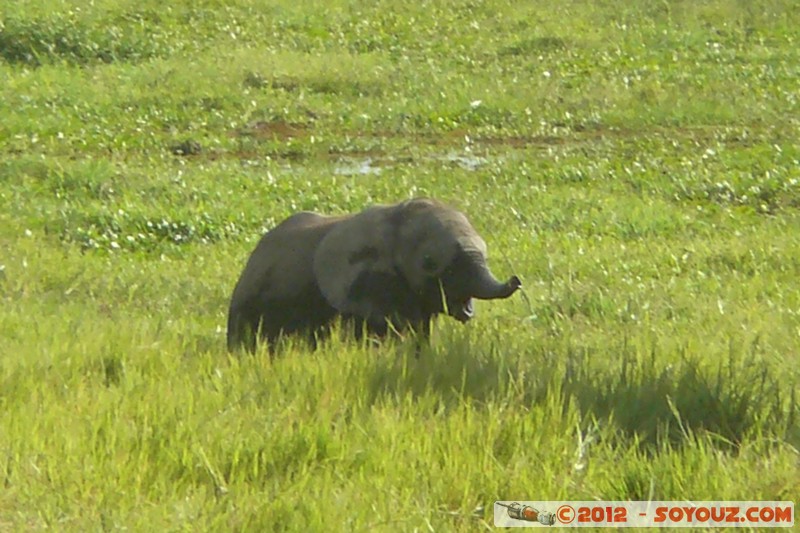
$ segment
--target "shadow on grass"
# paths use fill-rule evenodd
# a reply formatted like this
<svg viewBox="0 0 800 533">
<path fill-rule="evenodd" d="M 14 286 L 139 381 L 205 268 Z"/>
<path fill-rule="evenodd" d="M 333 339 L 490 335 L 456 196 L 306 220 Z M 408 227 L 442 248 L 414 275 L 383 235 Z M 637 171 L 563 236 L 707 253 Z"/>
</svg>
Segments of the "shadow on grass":
<svg viewBox="0 0 800 533">
<path fill-rule="evenodd" d="M 370 403 L 410 395 L 414 397 L 430 394 L 437 396 L 440 404 L 445 409 L 454 408 L 466 401 L 479 404 L 502 399 L 506 394 L 516 394 L 518 400 L 526 404 L 535 404 L 545 399 L 554 376 L 554 368 L 550 367 L 537 370 L 515 368 L 515 363 L 507 358 L 495 344 L 485 347 L 477 345 L 467 337 L 441 341 L 423 349 L 417 359 L 411 343 L 396 346 L 395 357 L 386 357 L 377 362 L 369 381 Z"/>
<path fill-rule="evenodd" d="M 584 413 L 591 414 L 600 419 L 612 419 L 614 425 L 629 436 L 637 435 L 644 445 L 654 445 L 664 439 L 674 443 L 685 441 L 693 434 L 702 433 L 713 436 L 721 447 L 736 448 L 748 434 L 758 433 L 797 440 L 798 430 L 796 415 L 798 405 L 793 387 L 762 363 L 744 353 L 732 351 L 715 365 L 702 361 L 698 356 L 681 353 L 675 363 L 665 365 L 655 349 L 645 356 L 623 350 L 618 359 L 601 369 L 591 361 L 591 352 L 581 351 L 568 359 L 562 392 L 574 398 Z"/>
<path fill-rule="evenodd" d="M 489 343 L 466 340 L 428 349 L 419 359 L 399 348 L 400 357 L 378 363 L 370 381 L 371 401 L 382 401 L 405 396 L 436 395 L 442 408 L 449 409 L 467 401 L 478 405 L 493 402 L 534 409 L 553 394 L 561 395 L 563 405 L 575 404 L 585 419 L 609 423 L 627 437 L 637 437 L 643 448 L 652 448 L 665 441 L 675 444 L 687 442 L 692 434 L 702 433 L 713 437 L 722 448 L 736 449 L 746 436 L 755 433 L 786 439 L 795 446 L 800 444 L 800 426 L 797 421 L 798 403 L 794 386 L 752 354 L 732 348 L 728 354 L 714 361 L 683 352 L 676 357 L 654 348 L 647 353 L 621 345 L 616 350 L 580 348 L 564 344 L 531 352 L 510 354 Z"/>
</svg>

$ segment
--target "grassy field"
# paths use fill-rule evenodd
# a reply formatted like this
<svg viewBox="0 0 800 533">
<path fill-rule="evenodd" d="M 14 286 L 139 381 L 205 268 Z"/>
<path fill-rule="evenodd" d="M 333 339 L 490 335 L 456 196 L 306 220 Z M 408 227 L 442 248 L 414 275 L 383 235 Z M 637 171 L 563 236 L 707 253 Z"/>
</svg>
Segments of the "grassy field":
<svg viewBox="0 0 800 533">
<path fill-rule="evenodd" d="M 495 499 L 548 500 L 800 500 L 800 14 L 795 1 L 487 1 L 349 2 L 178 0 L 15 0 L 0 7 L 0 530 L 267 531 L 477 531 L 490 529 Z M 437 322 L 431 346 L 418 361 L 408 340 L 370 348 L 335 338 L 311 354 L 297 344 L 278 356 L 230 357 L 223 346 L 227 303 L 237 276 L 260 234 L 300 208 L 340 213 L 424 194 L 463 208 L 487 241 L 494 273 L 523 277 L 524 295 L 480 305 L 476 319 L 464 326 L 444 317 Z"/>
</svg>

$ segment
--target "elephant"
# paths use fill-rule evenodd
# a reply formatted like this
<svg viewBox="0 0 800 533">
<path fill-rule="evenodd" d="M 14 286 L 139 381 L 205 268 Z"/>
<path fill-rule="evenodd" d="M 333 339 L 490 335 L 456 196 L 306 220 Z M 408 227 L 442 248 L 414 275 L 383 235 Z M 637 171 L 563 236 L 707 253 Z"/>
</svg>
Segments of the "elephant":
<svg viewBox="0 0 800 533">
<path fill-rule="evenodd" d="M 233 291 L 228 312 L 227 343 L 230 352 L 241 347 L 253 352 L 259 337 L 267 340 L 271 350 L 280 335 L 303 334 L 315 345 L 316 339 L 338 317 L 355 324 L 358 338 L 365 333 L 384 337 L 391 331 L 402 332 L 412 328 L 422 338 L 429 338 L 431 320 L 437 314 L 446 313 L 462 323 L 473 318 L 473 298 L 488 300 L 508 298 L 521 287 L 520 278 L 513 276 L 503 283 L 495 278 L 486 264 L 487 246 L 463 213 L 434 199 L 417 198 L 390 205 L 375 205 L 355 214 L 331 216 L 305 211 L 294 214 L 263 235 L 250 256 Z"/>
</svg>

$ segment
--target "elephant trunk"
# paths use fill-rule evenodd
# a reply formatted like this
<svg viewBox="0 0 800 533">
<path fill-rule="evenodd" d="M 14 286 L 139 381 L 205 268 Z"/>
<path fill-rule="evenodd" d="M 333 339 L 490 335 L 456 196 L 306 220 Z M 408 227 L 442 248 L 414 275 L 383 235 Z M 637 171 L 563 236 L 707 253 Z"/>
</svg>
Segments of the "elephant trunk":
<svg viewBox="0 0 800 533">
<path fill-rule="evenodd" d="M 485 264 L 480 266 L 472 279 L 470 290 L 471 295 L 476 298 L 485 300 L 509 298 L 517 289 L 521 287 L 521 281 L 517 276 L 513 276 L 504 283 L 497 280 Z"/>
</svg>

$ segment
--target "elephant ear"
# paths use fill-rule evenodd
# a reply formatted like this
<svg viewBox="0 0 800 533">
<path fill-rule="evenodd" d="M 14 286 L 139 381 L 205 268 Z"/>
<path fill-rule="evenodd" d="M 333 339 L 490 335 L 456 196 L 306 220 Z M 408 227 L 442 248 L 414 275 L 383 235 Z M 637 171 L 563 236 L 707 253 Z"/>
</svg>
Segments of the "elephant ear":
<svg viewBox="0 0 800 533">
<path fill-rule="evenodd" d="M 319 287 L 326 300 L 340 312 L 378 321 L 411 305 L 412 293 L 396 269 L 393 259 L 393 243 L 396 231 L 393 219 L 397 218 L 398 206 L 375 206 L 338 223 L 320 243 L 314 257 L 314 273 Z"/>
</svg>

